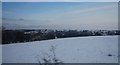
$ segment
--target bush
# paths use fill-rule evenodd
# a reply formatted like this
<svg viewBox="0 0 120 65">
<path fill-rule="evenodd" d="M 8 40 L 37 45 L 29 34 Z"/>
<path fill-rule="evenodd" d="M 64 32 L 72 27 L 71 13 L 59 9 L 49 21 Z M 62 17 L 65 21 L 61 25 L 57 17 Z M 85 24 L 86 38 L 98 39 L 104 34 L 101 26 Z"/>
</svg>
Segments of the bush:
<svg viewBox="0 0 120 65">
<path fill-rule="evenodd" d="M 38 56 L 37 59 L 37 60 L 39 63 L 39 65 L 58 65 L 63 63 L 63 61 L 62 61 L 56 57 L 56 55 L 55 50 L 56 50 L 55 46 L 51 46 L 50 52 L 51 52 L 51 54 L 49 53 L 44 53 L 44 56 L 42 57 Z"/>
</svg>

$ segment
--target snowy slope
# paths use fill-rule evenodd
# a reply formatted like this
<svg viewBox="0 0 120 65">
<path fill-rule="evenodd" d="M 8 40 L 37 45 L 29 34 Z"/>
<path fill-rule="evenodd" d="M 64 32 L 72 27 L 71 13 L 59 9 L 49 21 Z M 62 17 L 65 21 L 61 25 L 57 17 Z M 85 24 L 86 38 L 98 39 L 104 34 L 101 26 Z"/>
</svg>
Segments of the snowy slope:
<svg viewBox="0 0 120 65">
<path fill-rule="evenodd" d="M 118 63 L 118 36 L 98 36 L 94 37 L 75 37 L 71 38 L 57 39 L 52 40 L 42 41 L 29 42 L 21 44 L 15 44 L 3 45 L 3 58 L 2 62 L 5 63 L 38 63 L 37 59 L 40 55 L 40 57 L 44 56 L 44 52 L 45 53 L 51 54 L 50 53 L 49 49 L 50 51 L 51 45 L 52 45 L 56 47 L 56 50 L 55 50 L 57 58 L 58 58 L 63 61 L 65 62 L 63 63 Z M 108 54 L 110 54 L 113 56 L 108 56 Z"/>
<path fill-rule="evenodd" d="M 0 64 L 2 64 L 2 45 L 0 45 Z"/>
</svg>

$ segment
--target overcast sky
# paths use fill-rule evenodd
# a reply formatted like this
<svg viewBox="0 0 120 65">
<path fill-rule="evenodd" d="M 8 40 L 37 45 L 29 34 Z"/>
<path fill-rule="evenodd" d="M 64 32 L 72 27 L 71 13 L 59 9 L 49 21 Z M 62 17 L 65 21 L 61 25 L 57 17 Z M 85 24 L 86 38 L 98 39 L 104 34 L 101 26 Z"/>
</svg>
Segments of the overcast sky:
<svg viewBox="0 0 120 65">
<path fill-rule="evenodd" d="M 22 26 L 29 25 L 72 25 L 79 26 L 83 27 L 87 29 L 118 29 L 118 4 L 114 2 L 109 3 L 105 2 L 101 3 L 97 2 L 93 3 L 86 2 L 86 3 L 69 2 L 71 3 L 59 2 L 55 3 L 55 2 L 37 3 L 30 2 L 28 3 L 23 2 L 15 3 L 16 2 L 12 3 L 6 2 L 7 3 L 3 3 L 3 18 L 6 19 L 2 22 L 5 23 L 11 23 L 19 25 L 24 25 Z M 23 18 L 24 20 L 24 21 L 22 20 Z"/>
<path fill-rule="evenodd" d="M 2 18 L 1 20 L 2 16 L 2 4 L 0 2 L 0 28 L 2 25 Z"/>
</svg>

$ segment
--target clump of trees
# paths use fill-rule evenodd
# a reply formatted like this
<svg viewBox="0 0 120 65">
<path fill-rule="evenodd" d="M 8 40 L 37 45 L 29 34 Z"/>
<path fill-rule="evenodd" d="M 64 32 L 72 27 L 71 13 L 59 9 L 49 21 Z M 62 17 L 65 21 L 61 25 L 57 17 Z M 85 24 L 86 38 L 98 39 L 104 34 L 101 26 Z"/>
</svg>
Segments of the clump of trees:
<svg viewBox="0 0 120 65">
<path fill-rule="evenodd" d="M 80 30 L 82 31 L 74 30 L 50 30 L 46 29 L 34 30 L 7 30 L 3 29 L 2 32 L 2 44 L 18 43 L 22 42 L 26 42 L 37 41 L 46 40 L 60 38 L 75 37 L 91 36 L 98 36 L 113 35 L 120 35 L 120 30 L 93 30 L 95 31 L 87 30 Z"/>
</svg>

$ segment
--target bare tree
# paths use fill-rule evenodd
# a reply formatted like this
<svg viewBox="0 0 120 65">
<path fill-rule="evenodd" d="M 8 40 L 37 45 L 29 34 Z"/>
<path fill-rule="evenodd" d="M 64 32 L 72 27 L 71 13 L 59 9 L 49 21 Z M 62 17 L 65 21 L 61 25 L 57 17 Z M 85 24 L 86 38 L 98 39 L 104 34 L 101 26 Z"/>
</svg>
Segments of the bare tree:
<svg viewBox="0 0 120 65">
<path fill-rule="evenodd" d="M 52 53 L 42 53 L 45 55 L 43 57 L 39 56 L 37 58 L 38 63 L 39 61 L 39 65 L 59 65 L 63 63 L 63 61 L 62 61 L 56 57 L 56 52 L 55 54 L 56 47 L 52 45 L 51 44 L 50 52 Z"/>
</svg>

